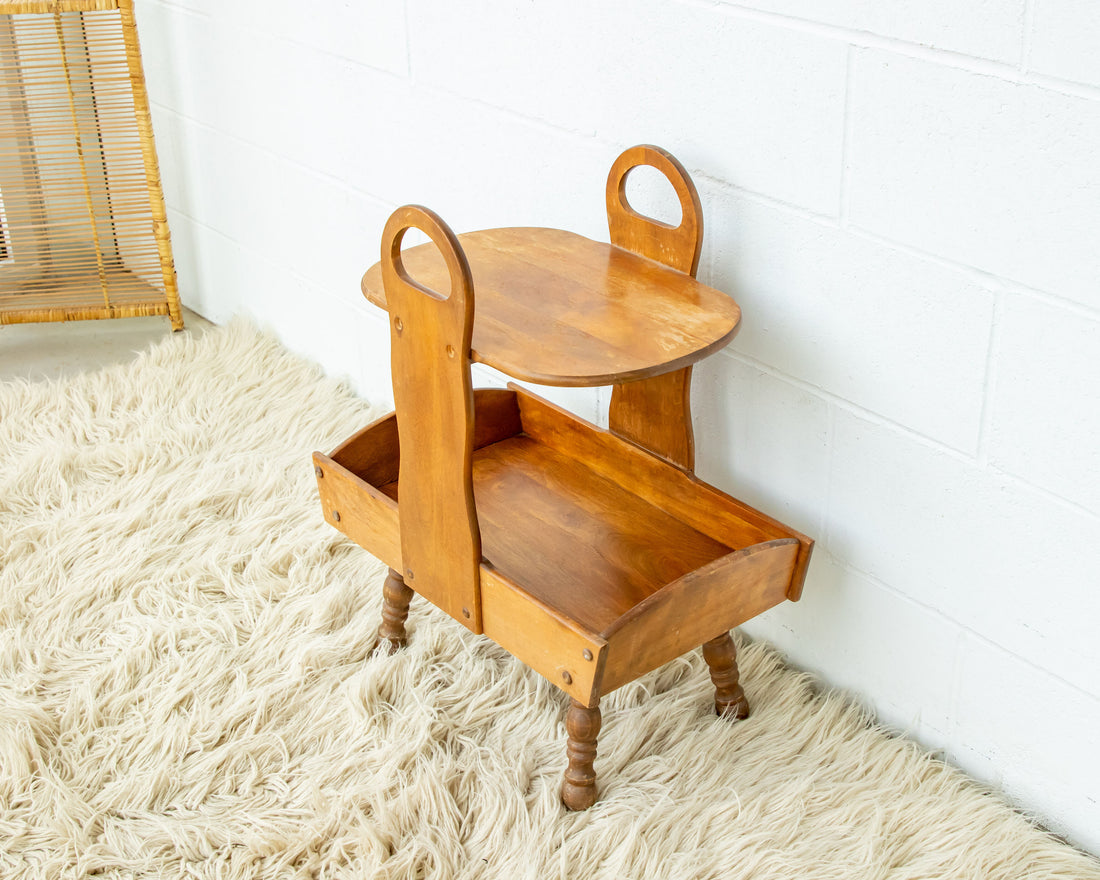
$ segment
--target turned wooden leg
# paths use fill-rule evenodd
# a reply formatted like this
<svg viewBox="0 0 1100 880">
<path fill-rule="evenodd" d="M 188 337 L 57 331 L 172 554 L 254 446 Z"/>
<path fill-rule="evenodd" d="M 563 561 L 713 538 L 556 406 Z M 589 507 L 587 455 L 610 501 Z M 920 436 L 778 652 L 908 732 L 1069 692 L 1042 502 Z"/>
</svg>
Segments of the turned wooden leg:
<svg viewBox="0 0 1100 880">
<path fill-rule="evenodd" d="M 378 642 L 388 642 L 388 653 L 393 653 L 407 644 L 405 625 L 414 591 L 405 584 L 401 574 L 390 568 L 383 586 L 382 622 L 378 632 Z"/>
<path fill-rule="evenodd" d="M 596 775 L 593 765 L 597 749 L 597 739 L 601 726 L 601 713 L 598 705 L 590 709 L 573 698 L 567 716 L 567 744 L 568 766 L 565 770 L 561 796 L 564 803 L 568 809 L 577 811 L 589 808 L 597 800 Z"/>
<path fill-rule="evenodd" d="M 703 644 L 703 654 L 710 671 L 710 676 L 715 688 L 715 708 L 718 715 L 735 720 L 747 718 L 749 714 L 749 705 L 739 681 L 739 673 L 736 661 L 736 650 L 729 632 Z"/>
</svg>

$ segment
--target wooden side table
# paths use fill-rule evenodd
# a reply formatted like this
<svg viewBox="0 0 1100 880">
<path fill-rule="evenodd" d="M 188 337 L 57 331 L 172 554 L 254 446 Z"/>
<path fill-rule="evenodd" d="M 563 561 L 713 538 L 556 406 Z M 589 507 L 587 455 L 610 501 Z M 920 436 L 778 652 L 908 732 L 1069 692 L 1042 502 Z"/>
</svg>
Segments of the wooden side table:
<svg viewBox="0 0 1100 880">
<path fill-rule="evenodd" d="M 476 633 L 483 633 L 570 695 L 568 758 L 561 796 L 571 809 L 584 809 L 596 801 L 594 759 L 602 696 L 701 644 L 716 688 L 716 711 L 731 718 L 748 715 L 729 629 L 801 592 L 813 541 L 694 477 L 690 414 L 690 367 L 734 337 L 741 311 L 729 297 L 694 280 L 703 229 L 698 196 L 682 165 L 659 148 L 644 146 L 625 151 L 612 166 L 606 192 L 612 245 L 557 230 L 532 228 L 494 229 L 457 236 L 431 210 L 409 205 L 393 213 L 382 236 L 382 259 L 362 279 L 366 298 L 389 313 L 395 412 L 364 428 L 328 456 L 315 452 L 314 463 L 326 519 L 388 565 L 380 638 L 396 649 L 406 642 L 404 623 L 414 591 Z M 482 362 L 518 379 L 565 386 L 614 385 L 608 430 L 600 429 L 511 384 L 507 390 L 472 388 L 470 363 Z M 668 176 L 681 200 L 682 222 L 674 228 L 634 213 L 623 196 L 626 174 L 641 163 L 655 166 Z M 431 243 L 401 253 L 402 237 L 413 226 L 428 234 Z"/>
</svg>

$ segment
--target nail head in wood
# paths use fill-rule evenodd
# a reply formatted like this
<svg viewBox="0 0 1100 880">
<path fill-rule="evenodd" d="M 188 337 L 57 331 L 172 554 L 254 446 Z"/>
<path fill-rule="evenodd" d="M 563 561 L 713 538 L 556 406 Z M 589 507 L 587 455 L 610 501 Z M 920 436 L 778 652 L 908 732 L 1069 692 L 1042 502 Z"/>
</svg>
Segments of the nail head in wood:
<svg viewBox="0 0 1100 880">
<path fill-rule="evenodd" d="M 562 670 L 561 675 L 563 681 L 567 684 L 572 684 L 572 678 L 571 673 L 567 670 Z"/>
<path fill-rule="evenodd" d="M 394 318 L 394 325 L 397 332 L 400 333 L 403 329 L 404 325 L 402 320 L 399 316 Z"/>
<path fill-rule="evenodd" d="M 453 345 L 446 345 L 446 352 L 449 358 L 453 359 L 456 355 L 456 351 Z"/>
<path fill-rule="evenodd" d="M 583 652 L 583 656 L 586 661 L 593 661 L 593 656 L 592 651 L 586 648 Z"/>
<path fill-rule="evenodd" d="M 333 509 L 332 514 L 332 519 L 336 522 L 340 522 L 341 518 L 339 511 Z"/>
<path fill-rule="evenodd" d="M 315 466 L 315 473 L 318 478 L 323 478 L 324 474 L 323 468 L 319 466 Z"/>
<path fill-rule="evenodd" d="M 468 608 L 464 607 L 462 609 L 462 613 L 465 618 L 468 619 L 471 617 L 471 613 Z"/>
</svg>

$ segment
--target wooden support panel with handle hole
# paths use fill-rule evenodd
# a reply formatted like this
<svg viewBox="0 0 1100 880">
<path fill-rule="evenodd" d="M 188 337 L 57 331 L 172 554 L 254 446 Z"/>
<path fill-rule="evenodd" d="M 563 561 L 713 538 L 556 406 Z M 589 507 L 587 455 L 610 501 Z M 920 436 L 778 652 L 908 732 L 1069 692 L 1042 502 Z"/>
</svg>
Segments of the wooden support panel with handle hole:
<svg viewBox="0 0 1100 880">
<path fill-rule="evenodd" d="M 495 229 L 457 235 L 431 210 L 409 205 L 394 211 L 382 236 L 381 261 L 363 276 L 366 298 L 388 312 L 395 412 L 358 432 L 330 455 L 314 454 L 319 489 L 327 520 L 392 567 L 385 585 L 380 641 L 394 651 L 405 644 L 409 600 L 418 593 L 475 633 L 484 633 L 571 697 L 563 801 L 570 809 L 584 809 L 596 800 L 594 762 L 602 696 L 701 644 L 715 687 L 714 708 L 727 719 L 746 718 L 750 708 L 740 685 L 730 629 L 784 601 L 799 599 L 814 543 L 808 537 L 695 477 L 690 404 L 691 366 L 733 339 L 741 312 L 731 298 L 695 280 L 703 232 L 699 197 L 684 167 L 665 151 L 645 145 L 626 150 L 611 167 L 605 194 L 611 244 L 599 243 L 559 229 Z M 472 389 L 471 365 L 482 362 L 518 379 L 559 386 L 613 385 L 606 431 L 512 384 L 506 389 Z M 635 213 L 626 200 L 626 178 L 639 165 L 652 165 L 667 176 L 680 202 L 681 220 L 675 227 Z M 411 227 L 426 233 L 430 243 L 403 251 L 402 240 Z"/>
</svg>

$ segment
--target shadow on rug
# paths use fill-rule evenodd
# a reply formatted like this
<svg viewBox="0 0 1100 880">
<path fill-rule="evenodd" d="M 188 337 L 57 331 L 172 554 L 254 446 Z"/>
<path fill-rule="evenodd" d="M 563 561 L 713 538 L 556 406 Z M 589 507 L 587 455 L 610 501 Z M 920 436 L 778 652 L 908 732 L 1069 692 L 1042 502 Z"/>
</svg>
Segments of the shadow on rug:
<svg viewBox="0 0 1100 880">
<path fill-rule="evenodd" d="M 557 798 L 565 741 L 565 696 L 490 643 L 415 600 L 408 649 L 392 657 L 369 655 L 381 603 L 382 566 L 321 521 L 309 454 L 330 448 L 379 413 L 242 321 L 201 338 L 171 337 L 131 364 L 51 384 L 7 383 L 0 396 L 0 875 L 23 878 L 75 876 L 185 878 L 351 877 L 822 878 L 1100 878 L 1097 864 L 1039 831 L 989 793 L 904 740 L 889 737 L 843 695 L 819 692 L 764 644 L 745 645 L 738 659 L 754 715 L 735 725 L 714 718 L 710 680 L 698 651 L 607 697 L 597 762 L 602 799 L 586 813 L 567 814 Z"/>
</svg>

